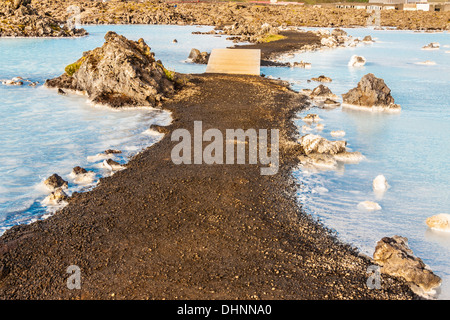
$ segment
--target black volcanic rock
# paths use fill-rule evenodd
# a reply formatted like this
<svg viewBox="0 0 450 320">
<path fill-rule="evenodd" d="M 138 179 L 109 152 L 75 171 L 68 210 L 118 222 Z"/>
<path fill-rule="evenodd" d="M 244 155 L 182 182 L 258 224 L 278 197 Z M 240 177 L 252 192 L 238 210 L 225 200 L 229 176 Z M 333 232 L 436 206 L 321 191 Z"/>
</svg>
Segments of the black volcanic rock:
<svg viewBox="0 0 450 320">
<path fill-rule="evenodd" d="M 354 88 L 342 95 L 344 103 L 358 106 L 369 107 L 381 107 L 385 109 L 400 109 L 400 106 L 394 103 L 394 98 L 390 95 L 391 91 L 385 83 L 383 79 L 375 77 L 373 74 L 369 73 L 362 77 L 356 88 Z"/>
</svg>

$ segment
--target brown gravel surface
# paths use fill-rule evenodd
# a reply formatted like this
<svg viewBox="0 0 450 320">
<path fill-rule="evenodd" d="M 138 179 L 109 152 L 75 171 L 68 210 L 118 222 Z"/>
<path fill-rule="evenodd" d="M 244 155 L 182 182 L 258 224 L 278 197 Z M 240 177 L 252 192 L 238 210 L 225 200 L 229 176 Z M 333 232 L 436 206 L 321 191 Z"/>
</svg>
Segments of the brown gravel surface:
<svg viewBox="0 0 450 320">
<path fill-rule="evenodd" d="M 233 48 L 240 49 L 261 49 L 261 59 L 266 60 L 270 60 L 275 59 L 279 56 L 291 52 L 296 52 L 305 46 L 310 46 L 312 45 L 321 46 L 321 38 L 313 32 L 284 31 L 279 33 L 285 38 L 278 40 L 269 42 L 252 44 L 244 45 L 237 45 Z"/>
<path fill-rule="evenodd" d="M 162 107 L 172 112 L 174 120 L 163 139 L 131 160 L 125 169 L 108 178 L 103 178 L 94 190 L 73 196 L 68 206 L 47 220 L 12 228 L 0 238 L 0 299 L 412 299 L 414 295 L 403 282 L 383 275 L 382 290 L 369 290 L 366 285 L 367 269 L 371 262 L 340 242 L 326 229 L 303 213 L 295 198 L 298 186 L 292 181 L 291 170 L 297 165 L 298 147 L 294 139 L 296 130 L 291 120 L 295 112 L 305 106 L 304 97 L 271 80 L 259 77 L 216 75 L 192 75 L 189 83 Z M 203 120 L 203 129 L 267 128 L 280 130 L 280 169 L 277 175 L 261 176 L 258 165 L 173 165 L 170 152 L 176 143 L 171 141 L 171 131 L 178 128 L 192 129 L 195 120 Z M 68 265 L 77 265 L 81 270 L 81 289 L 67 290 Z"/>
</svg>

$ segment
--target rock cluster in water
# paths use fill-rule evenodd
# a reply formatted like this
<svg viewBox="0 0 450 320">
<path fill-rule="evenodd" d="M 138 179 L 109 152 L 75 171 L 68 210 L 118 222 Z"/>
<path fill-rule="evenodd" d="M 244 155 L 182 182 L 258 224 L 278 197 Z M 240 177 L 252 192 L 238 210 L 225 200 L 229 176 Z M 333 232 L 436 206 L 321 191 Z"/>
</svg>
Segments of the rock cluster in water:
<svg viewBox="0 0 450 320">
<path fill-rule="evenodd" d="M 88 34 L 84 29 L 70 28 L 65 19 L 55 18 L 50 14 L 46 14 L 44 10 L 39 10 L 35 9 L 30 0 L 0 0 L 0 37 L 64 37 L 83 36 Z"/>
<path fill-rule="evenodd" d="M 318 135 L 312 134 L 306 134 L 300 138 L 298 142 L 303 150 L 303 154 L 298 157 L 304 167 L 309 167 L 321 169 L 335 169 L 338 161 L 346 163 L 356 163 L 360 161 L 364 158 L 362 154 L 358 152 L 348 152 L 346 149 L 347 142 L 343 140 L 337 141 L 330 141 Z"/>
<path fill-rule="evenodd" d="M 105 42 L 103 46 L 84 53 L 79 60 L 65 68 L 65 73 L 59 77 L 46 81 L 46 86 L 50 87 L 75 90 L 85 92 L 94 103 L 106 104 L 113 107 L 130 106 L 154 106 L 174 92 L 174 83 L 170 80 L 173 74 L 165 68 L 160 61 L 156 61 L 153 53 L 143 39 L 136 41 L 129 40 L 122 36 L 110 31 L 105 36 Z"/>
</svg>

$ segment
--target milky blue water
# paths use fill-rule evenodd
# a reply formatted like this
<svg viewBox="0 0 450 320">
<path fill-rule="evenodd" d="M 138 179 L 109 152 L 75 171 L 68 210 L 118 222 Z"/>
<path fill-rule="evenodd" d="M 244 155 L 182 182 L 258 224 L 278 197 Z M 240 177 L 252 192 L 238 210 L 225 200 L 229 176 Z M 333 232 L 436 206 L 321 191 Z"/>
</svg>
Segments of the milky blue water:
<svg viewBox="0 0 450 320">
<path fill-rule="evenodd" d="M 77 39 L 0 39 L 0 79 L 10 79 L 17 76 L 40 82 L 37 87 L 0 85 L 0 178 L 0 233 L 17 223 L 27 223 L 48 214 L 48 208 L 42 206 L 41 202 L 48 193 L 40 183 L 55 172 L 70 182 L 70 192 L 88 189 L 93 186 L 81 188 L 72 182 L 69 175 L 73 167 L 80 166 L 97 173 L 97 178 L 108 174 L 99 168 L 100 161 L 89 162 L 87 158 L 110 148 L 122 150 L 123 154 L 114 159 L 122 164 L 142 149 L 156 142 L 161 137 L 147 132 L 152 123 L 167 124 L 171 115 L 157 110 L 145 109 L 113 110 L 109 108 L 94 106 L 88 102 L 85 96 L 74 95 L 62 96 L 55 91 L 42 86 L 46 79 L 58 76 L 64 72 L 65 66 L 77 60 L 83 52 L 102 45 L 106 31 L 113 30 L 131 39 L 144 38 L 156 55 L 156 59 L 161 59 L 168 69 L 186 72 L 204 72 L 205 66 L 184 63 L 192 47 L 198 47 L 209 52 L 212 48 L 230 46 L 233 42 L 209 35 L 206 42 L 199 47 L 199 42 L 204 42 L 205 36 L 192 35 L 193 31 L 204 30 L 197 27 L 159 26 L 92 26 L 85 28 L 90 32 L 90 36 Z M 175 38 L 179 41 L 176 45 L 172 42 Z"/>
<path fill-rule="evenodd" d="M 306 81 L 323 74 L 332 78 L 333 82 L 324 84 L 339 96 L 355 86 L 362 76 L 370 72 L 383 79 L 391 89 L 396 103 L 403 107 L 400 114 L 373 113 L 339 108 L 332 110 L 314 108 L 299 114 L 299 118 L 309 113 L 317 113 L 323 120 L 324 128 L 322 132 L 314 130 L 310 133 L 319 134 L 330 140 L 347 140 L 349 149 L 362 152 L 366 160 L 358 164 L 341 166 L 338 170 L 315 172 L 308 170 L 299 170 L 294 173 L 304 185 L 298 195 L 308 212 L 336 231 L 340 238 L 355 245 L 363 252 L 371 256 L 377 241 L 386 236 L 400 235 L 408 238 L 411 249 L 443 279 L 440 298 L 450 299 L 450 234 L 430 230 L 425 223 L 426 218 L 441 213 L 450 213 L 450 167 L 448 163 L 450 156 L 450 53 L 446 53 L 450 48 L 450 35 L 446 33 L 418 33 L 407 31 L 377 31 L 362 29 L 345 29 L 349 34 L 355 37 L 370 35 L 378 40 L 374 44 L 299 54 L 288 60 L 297 61 L 303 60 L 312 63 L 312 69 L 263 68 L 263 73 L 292 81 L 294 89 L 315 88 L 319 83 Z M 383 174 L 391 186 L 380 200 L 372 191 L 372 181 L 378 174 Z M 378 202 L 383 210 L 370 212 L 357 210 L 358 203 L 366 200 Z M 353 54 L 364 56 L 368 61 L 363 68 L 349 68 L 347 64 Z M 441 50 L 425 51 L 420 48 L 431 42 L 440 42 Z M 345 138 L 333 138 L 329 133 L 334 130 L 345 130 Z M 437 62 L 433 67 L 415 64 L 427 60 Z M 296 122 L 300 127 L 306 123 L 300 120 Z"/>
<path fill-rule="evenodd" d="M 345 130 L 349 149 L 363 153 L 366 159 L 358 164 L 341 166 L 338 170 L 315 172 L 298 168 L 293 174 L 304 184 L 297 194 L 305 209 L 335 231 L 341 239 L 354 245 L 367 254 L 371 255 L 377 241 L 385 236 L 399 235 L 407 237 L 415 254 L 420 257 L 444 280 L 439 298 L 450 299 L 450 235 L 429 230 L 424 222 L 427 217 L 440 213 L 449 213 L 449 200 L 450 116 L 450 55 L 444 45 L 450 45 L 449 33 L 417 33 L 406 31 L 378 31 L 363 29 L 346 29 L 352 36 L 359 37 L 370 35 L 377 40 L 374 44 L 299 54 L 289 60 L 312 62 L 312 69 L 262 68 L 264 74 L 290 80 L 294 89 L 313 88 L 319 84 L 306 80 L 323 74 L 332 78 L 333 82 L 326 85 L 338 96 L 354 87 L 362 76 L 370 72 L 384 79 L 391 90 L 396 102 L 403 107 L 400 114 L 386 114 L 352 111 L 339 108 L 333 110 L 311 109 L 298 116 L 313 113 L 319 114 L 325 127 L 322 132 L 311 131 L 334 141 L 330 134 L 331 130 Z M 98 168 L 98 162 L 88 162 L 87 157 L 111 148 L 123 149 L 124 155 L 115 159 L 122 162 L 158 140 L 158 136 L 146 134 L 151 123 L 168 123 L 168 115 L 157 110 L 135 109 L 117 111 L 88 104 L 86 97 L 74 95 L 64 96 L 43 87 L 8 87 L 0 85 L 0 108 L 2 116 L 0 120 L 0 231 L 18 223 L 27 223 L 46 214 L 46 208 L 39 203 L 46 195 L 39 186 L 40 182 L 55 172 L 71 182 L 68 176 L 72 168 L 77 165 L 93 170 L 100 176 L 106 173 Z M 186 73 L 200 73 L 205 71 L 205 66 L 184 63 L 192 47 L 205 51 L 233 45 L 223 37 L 192 35 L 191 31 L 210 31 L 209 27 L 161 26 L 123 26 L 87 26 L 90 36 L 78 39 L 0 39 L 0 79 L 19 76 L 43 83 L 46 79 L 60 75 L 66 65 L 77 60 L 83 52 L 102 45 L 105 32 L 113 30 L 132 39 L 143 37 L 168 69 Z M 372 189 L 372 180 L 379 174 L 384 174 L 391 186 L 382 198 L 377 198 Z M 360 211 L 356 207 L 359 202 L 367 200 L 376 201 L 383 210 L 371 212 Z M 366 66 L 361 68 L 348 68 L 347 63 L 353 54 L 363 55 L 367 60 Z M 421 47 L 431 42 L 440 42 L 441 50 L 423 51 Z M 436 61 L 435 67 L 415 64 L 427 60 Z M 70 183 L 71 190 L 79 190 L 74 184 Z M 298 126 L 305 124 L 298 120 Z"/>
</svg>

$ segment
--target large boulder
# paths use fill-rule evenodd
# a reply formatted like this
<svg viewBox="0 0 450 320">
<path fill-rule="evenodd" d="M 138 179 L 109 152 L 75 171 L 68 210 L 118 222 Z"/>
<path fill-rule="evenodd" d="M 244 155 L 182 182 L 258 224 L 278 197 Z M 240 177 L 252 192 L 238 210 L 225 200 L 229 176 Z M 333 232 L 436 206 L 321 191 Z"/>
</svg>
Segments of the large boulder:
<svg viewBox="0 0 450 320">
<path fill-rule="evenodd" d="M 344 103 L 359 106 L 373 108 L 380 108 L 388 110 L 399 110 L 400 106 L 394 103 L 394 99 L 391 95 L 391 91 L 385 83 L 384 80 L 376 77 L 371 72 L 362 77 L 356 88 L 354 88 L 342 95 Z"/>
<path fill-rule="evenodd" d="M 441 278 L 433 273 L 423 262 L 420 258 L 414 256 L 413 251 L 409 248 L 406 237 L 394 236 L 392 237 L 385 237 L 378 241 L 373 256 L 375 262 L 381 266 L 381 272 L 393 276 L 402 278 L 414 285 L 413 289 L 418 287 L 420 289 L 425 293 L 430 292 L 441 284 Z"/>
<path fill-rule="evenodd" d="M 360 67 L 365 65 L 366 61 L 366 59 L 365 58 L 361 56 L 353 55 L 350 60 L 348 64 L 348 66 L 353 67 Z"/>
<path fill-rule="evenodd" d="M 65 68 L 65 73 L 60 77 L 46 81 L 47 87 L 65 88 L 85 92 L 92 101 L 114 107 L 133 105 L 144 106 L 154 106 L 160 101 L 174 92 L 174 85 L 171 79 L 173 75 L 170 71 L 166 70 L 160 61 L 156 61 L 152 52 L 143 39 L 136 41 L 129 40 L 111 31 L 105 35 L 105 42 L 103 46 L 84 53 L 79 60 Z"/>
<path fill-rule="evenodd" d="M 210 54 L 206 52 L 200 52 L 200 50 L 193 48 L 191 50 L 187 60 L 190 62 L 200 64 L 207 64 L 209 59 Z"/>
</svg>

